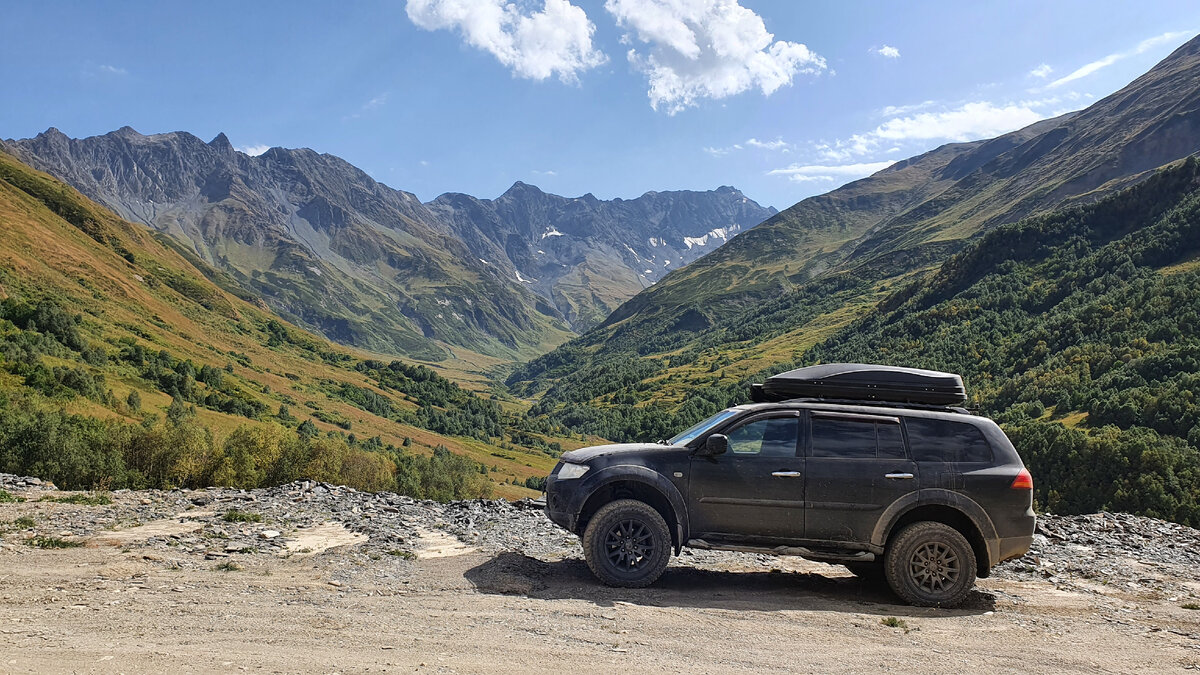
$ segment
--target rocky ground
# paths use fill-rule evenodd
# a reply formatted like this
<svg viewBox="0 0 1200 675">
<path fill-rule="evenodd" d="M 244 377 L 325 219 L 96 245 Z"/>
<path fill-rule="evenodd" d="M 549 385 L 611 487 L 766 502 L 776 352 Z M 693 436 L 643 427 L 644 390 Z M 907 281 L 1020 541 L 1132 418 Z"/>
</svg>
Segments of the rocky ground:
<svg viewBox="0 0 1200 675">
<path fill-rule="evenodd" d="M 1043 515 L 1029 556 L 1001 565 L 957 611 L 901 606 L 889 592 L 849 576 L 843 568 L 790 558 L 723 552 L 685 551 L 653 588 L 636 591 L 599 587 L 583 564 L 577 539 L 549 522 L 533 502 L 475 501 L 443 504 L 304 481 L 265 490 L 121 491 L 106 494 L 66 493 L 36 479 L 0 476 L 0 671 L 90 670 L 119 672 L 173 670 L 361 671 L 398 669 L 449 672 L 643 669 L 694 672 L 763 671 L 827 672 L 864 670 L 1112 672 L 1200 669 L 1200 530 L 1125 514 Z"/>
</svg>

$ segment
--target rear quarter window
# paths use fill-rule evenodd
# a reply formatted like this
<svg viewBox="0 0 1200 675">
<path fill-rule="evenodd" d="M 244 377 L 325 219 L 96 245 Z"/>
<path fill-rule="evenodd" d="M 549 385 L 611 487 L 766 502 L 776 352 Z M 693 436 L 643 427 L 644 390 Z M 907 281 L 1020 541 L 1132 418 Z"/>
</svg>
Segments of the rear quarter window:
<svg viewBox="0 0 1200 675">
<path fill-rule="evenodd" d="M 968 423 L 949 420 L 920 418 L 905 418 L 905 425 L 907 430 L 911 454 L 914 460 L 919 462 L 988 463 L 993 462 L 993 452 L 982 432 L 975 426 Z"/>
</svg>

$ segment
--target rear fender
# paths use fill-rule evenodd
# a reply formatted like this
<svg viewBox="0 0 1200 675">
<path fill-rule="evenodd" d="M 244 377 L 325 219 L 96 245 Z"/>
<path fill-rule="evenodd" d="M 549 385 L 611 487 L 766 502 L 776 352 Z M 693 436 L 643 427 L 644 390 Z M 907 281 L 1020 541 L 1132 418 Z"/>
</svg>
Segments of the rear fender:
<svg viewBox="0 0 1200 675">
<path fill-rule="evenodd" d="M 977 529 L 983 540 L 988 558 L 981 567 L 987 569 L 1000 559 L 999 537 L 994 524 L 984 509 L 976 502 L 960 493 L 949 490 L 935 488 L 918 490 L 902 497 L 887 508 L 878 521 L 871 536 L 871 544 L 882 549 L 885 545 L 895 526 L 906 514 L 919 507 L 935 505 L 950 507 L 965 515 Z"/>
</svg>

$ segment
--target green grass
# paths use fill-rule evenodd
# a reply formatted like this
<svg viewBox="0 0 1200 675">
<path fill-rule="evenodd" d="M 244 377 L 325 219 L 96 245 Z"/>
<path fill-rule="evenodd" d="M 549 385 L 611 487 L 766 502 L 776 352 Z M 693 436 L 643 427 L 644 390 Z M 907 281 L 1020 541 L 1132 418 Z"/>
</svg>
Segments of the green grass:
<svg viewBox="0 0 1200 675">
<path fill-rule="evenodd" d="M 905 620 L 894 617 L 885 617 L 879 622 L 883 625 L 888 627 L 902 629 L 906 631 L 910 628 Z"/>
<path fill-rule="evenodd" d="M 12 532 L 27 530 L 32 528 L 35 524 L 34 519 L 28 516 L 23 516 L 11 521 L 0 521 L 0 535 Z"/>
<path fill-rule="evenodd" d="M 230 509 L 223 514 L 222 519 L 227 522 L 236 522 L 257 523 L 262 522 L 263 518 L 261 514 L 248 512 L 239 511 L 235 509 Z"/>
<path fill-rule="evenodd" d="M 0 503 L 19 503 L 27 501 L 24 497 L 15 496 L 5 490 L 0 489 Z"/>
<path fill-rule="evenodd" d="M 387 551 L 387 555 L 401 558 L 407 560 L 414 560 L 417 558 L 416 554 L 410 551 L 395 549 Z"/>
<path fill-rule="evenodd" d="M 223 571 L 228 572 L 241 571 L 245 568 L 235 562 L 231 561 L 227 561 L 214 567 L 218 571 Z"/>
<path fill-rule="evenodd" d="M 26 541 L 27 545 L 37 548 L 46 549 L 61 549 L 76 548 L 84 545 L 81 541 L 66 540 L 59 537 L 47 536 L 36 536 Z"/>
<path fill-rule="evenodd" d="M 1182 609 L 1191 610 L 1200 610 L 1200 604 L 1196 603 L 1186 603 L 1180 606 Z"/>
<path fill-rule="evenodd" d="M 112 504 L 112 500 L 109 496 L 102 494 L 84 494 L 80 493 L 59 497 L 52 497 L 48 496 L 40 498 L 38 502 L 49 502 L 66 504 L 95 506 Z"/>
</svg>

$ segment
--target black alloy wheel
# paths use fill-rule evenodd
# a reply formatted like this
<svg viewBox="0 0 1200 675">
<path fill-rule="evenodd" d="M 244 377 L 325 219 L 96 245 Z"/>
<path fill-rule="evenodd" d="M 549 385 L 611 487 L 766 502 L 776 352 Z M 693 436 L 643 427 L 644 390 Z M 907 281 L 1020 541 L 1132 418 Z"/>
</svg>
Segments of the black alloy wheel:
<svg viewBox="0 0 1200 675">
<path fill-rule="evenodd" d="M 643 502 L 630 498 L 611 502 L 600 508 L 590 520 L 582 538 L 585 557 L 590 569 L 606 585 L 621 587 L 643 587 L 652 584 L 666 568 L 671 552 L 671 537 L 665 521 L 655 509 Z"/>
<path fill-rule="evenodd" d="M 976 578 L 977 562 L 974 552 L 964 535 L 948 525 L 938 522 L 923 521 L 908 525 L 892 537 L 888 543 L 884 561 L 884 571 L 889 585 L 900 598 L 913 605 L 935 607 L 954 607 L 961 603 L 971 591 Z"/>
</svg>

